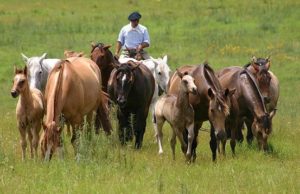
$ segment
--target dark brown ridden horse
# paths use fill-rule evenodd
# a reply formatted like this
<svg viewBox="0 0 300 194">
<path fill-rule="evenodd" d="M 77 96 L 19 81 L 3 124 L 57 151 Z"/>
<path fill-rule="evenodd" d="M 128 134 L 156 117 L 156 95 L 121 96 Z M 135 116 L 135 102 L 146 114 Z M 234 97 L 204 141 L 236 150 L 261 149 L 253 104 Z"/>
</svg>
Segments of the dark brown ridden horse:
<svg viewBox="0 0 300 194">
<path fill-rule="evenodd" d="M 153 76 L 151 72 L 145 65 L 141 64 L 137 64 L 131 61 L 121 64 L 115 68 L 111 74 L 108 84 L 108 92 L 113 101 L 118 105 L 117 115 L 119 123 L 119 137 L 122 144 L 123 144 L 132 139 L 132 130 L 130 120 L 131 113 L 133 116 L 133 126 L 134 132 L 136 139 L 135 144 L 135 148 L 137 149 L 141 148 L 146 125 L 146 120 L 148 113 L 149 108 L 154 91 L 155 84 Z"/>
<path fill-rule="evenodd" d="M 226 142 L 225 121 L 226 118 L 229 113 L 229 97 L 235 92 L 227 89 L 224 91 L 221 86 L 212 69 L 208 64 L 193 66 L 184 66 L 178 69 L 181 72 L 188 72 L 195 79 L 195 83 L 197 87 L 198 95 L 189 95 L 189 103 L 193 106 L 195 113 L 194 124 L 195 136 L 192 148 L 192 160 L 194 161 L 196 158 L 196 152 L 198 131 L 201 127 L 203 122 L 209 120 L 211 125 L 210 136 L 211 136 L 210 145 L 213 160 L 217 159 L 216 158 L 216 154 L 217 146 L 221 141 L 224 146 Z M 169 87 L 168 94 L 178 94 L 179 90 L 178 86 L 180 81 L 179 75 L 175 74 L 171 77 Z M 187 133 L 184 133 L 185 140 L 187 143 Z"/>
<path fill-rule="evenodd" d="M 252 128 L 253 135 L 257 137 L 259 148 L 266 150 L 267 148 L 267 140 L 268 136 L 271 132 L 270 124 L 270 120 L 273 115 L 269 115 L 265 107 L 265 103 L 258 87 L 254 77 L 249 71 L 245 69 L 241 69 L 240 71 L 231 71 L 230 68 L 224 68 L 219 74 L 219 80 L 223 87 L 231 88 L 235 88 L 236 90 L 235 94 L 231 98 L 231 102 L 232 106 L 229 117 L 226 123 L 226 128 L 227 132 L 231 134 L 231 147 L 233 154 L 235 154 L 236 136 L 238 128 L 238 124 L 242 122 L 245 117 L 251 120 Z M 238 67 L 232 67 L 235 69 Z"/>
</svg>

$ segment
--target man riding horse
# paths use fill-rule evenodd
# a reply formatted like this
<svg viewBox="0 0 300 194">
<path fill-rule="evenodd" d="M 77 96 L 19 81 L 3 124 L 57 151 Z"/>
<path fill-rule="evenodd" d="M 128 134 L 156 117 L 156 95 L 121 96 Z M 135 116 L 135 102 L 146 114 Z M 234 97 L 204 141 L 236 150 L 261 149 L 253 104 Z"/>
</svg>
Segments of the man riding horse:
<svg viewBox="0 0 300 194">
<path fill-rule="evenodd" d="M 124 26 L 123 27 L 120 32 L 118 38 L 116 46 L 115 55 L 118 58 L 124 58 L 128 57 L 137 59 L 138 60 L 148 59 L 150 58 L 148 54 L 148 53 L 143 49 L 150 46 L 150 40 L 148 31 L 146 27 L 138 23 L 142 15 L 138 12 L 133 12 L 128 16 L 128 20 L 130 20 L 130 23 Z M 122 51 L 120 56 L 120 51 L 122 47 Z"/>
</svg>

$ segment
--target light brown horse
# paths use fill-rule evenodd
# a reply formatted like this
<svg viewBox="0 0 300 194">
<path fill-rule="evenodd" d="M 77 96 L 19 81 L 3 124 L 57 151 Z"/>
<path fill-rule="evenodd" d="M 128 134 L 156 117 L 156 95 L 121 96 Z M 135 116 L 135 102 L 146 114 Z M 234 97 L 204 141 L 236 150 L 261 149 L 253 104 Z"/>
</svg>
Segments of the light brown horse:
<svg viewBox="0 0 300 194">
<path fill-rule="evenodd" d="M 266 150 L 267 148 L 267 141 L 268 137 L 271 132 L 271 128 L 270 121 L 274 115 L 267 112 L 264 101 L 256 82 L 254 77 L 247 69 L 243 69 L 240 71 L 230 71 L 230 68 L 226 68 L 219 73 L 219 80 L 223 87 L 234 88 L 237 90 L 231 99 L 232 105 L 230 116 L 227 121 L 226 125 L 226 129 L 231 135 L 231 139 L 230 143 L 233 154 L 235 154 L 236 137 L 238 129 L 238 124 L 242 122 L 245 117 L 251 120 L 251 128 L 254 135 L 258 141 L 259 148 Z"/>
<path fill-rule="evenodd" d="M 186 156 L 187 161 L 191 161 L 192 144 L 194 137 L 194 112 L 193 108 L 189 102 L 189 93 L 196 95 L 197 93 L 197 88 L 194 82 L 194 78 L 187 74 L 177 71 L 178 75 L 181 79 L 179 87 L 179 92 L 177 96 L 173 95 L 165 95 L 160 98 L 156 103 L 154 111 L 154 123 L 159 150 L 159 154 L 163 154 L 162 143 L 162 128 L 165 121 L 167 120 L 170 125 L 171 125 L 173 130 L 172 137 L 170 141 L 173 157 L 175 160 L 175 155 L 176 135 L 179 139 L 181 144 L 181 148 L 183 152 Z M 183 132 L 186 128 L 188 131 L 188 144 L 187 146 L 183 138 Z"/>
<path fill-rule="evenodd" d="M 193 106 L 195 113 L 194 121 L 195 123 L 194 130 L 195 136 L 192 148 L 192 160 L 194 161 L 196 158 L 196 152 L 198 131 L 201 127 L 203 122 L 209 120 L 211 126 L 210 135 L 211 139 L 210 142 L 210 146 L 212 153 L 212 159 L 215 160 L 216 158 L 217 142 L 219 145 L 220 141 L 225 147 L 226 139 L 225 124 L 225 120 L 229 113 L 230 103 L 230 97 L 234 92 L 234 90 L 230 91 L 228 89 L 224 90 L 223 89 L 220 84 L 214 73 L 213 69 L 207 64 L 195 66 L 184 66 L 179 68 L 178 71 L 183 72 L 188 72 L 195 79 L 195 83 L 197 87 L 198 95 L 189 95 L 189 103 Z M 169 84 L 168 94 L 173 94 L 177 95 L 179 92 L 178 86 L 180 81 L 180 77 L 175 73 L 171 78 Z M 186 130 L 184 136 L 187 143 L 187 135 Z"/>
<path fill-rule="evenodd" d="M 44 106 L 43 95 L 39 90 L 34 88 L 30 89 L 27 77 L 27 66 L 22 70 L 15 68 L 15 74 L 13 82 L 13 86 L 11 90 L 11 95 L 15 98 L 20 95 L 17 105 L 16 110 L 17 123 L 21 137 L 21 141 L 20 141 L 22 149 L 22 160 L 24 160 L 27 146 L 26 135 L 28 135 L 31 151 L 31 158 L 36 157 L 37 159 L 37 150 L 39 139 L 39 134 L 41 127 L 43 117 L 44 113 Z"/>
<path fill-rule="evenodd" d="M 45 122 L 46 128 L 44 138 L 42 144 L 42 152 L 45 156 L 46 160 L 50 159 L 53 153 L 57 148 L 61 148 L 60 137 L 61 130 L 58 126 L 59 122 L 59 117 L 62 113 L 66 119 L 70 122 L 73 130 L 71 141 L 76 155 L 78 143 L 76 140 L 78 137 L 77 130 L 82 127 L 85 115 L 87 115 L 87 121 L 90 123 L 93 113 L 98 107 L 103 110 L 101 116 L 104 129 L 108 132 L 111 130 L 111 125 L 108 119 L 107 111 L 105 111 L 105 106 L 102 100 L 101 78 L 100 71 L 96 64 L 92 60 L 82 57 L 76 57 L 64 60 L 59 64 L 54 67 L 49 76 L 46 88 L 45 96 L 47 107 L 47 114 Z"/>
</svg>

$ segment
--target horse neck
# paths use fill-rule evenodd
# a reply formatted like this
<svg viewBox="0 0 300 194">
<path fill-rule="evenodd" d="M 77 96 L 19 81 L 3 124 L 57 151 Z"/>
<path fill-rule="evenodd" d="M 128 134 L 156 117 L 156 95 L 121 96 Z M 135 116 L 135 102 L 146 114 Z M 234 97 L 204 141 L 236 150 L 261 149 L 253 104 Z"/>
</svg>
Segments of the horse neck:
<svg viewBox="0 0 300 194">
<path fill-rule="evenodd" d="M 261 117 L 259 116 L 265 115 L 266 111 L 264 103 L 260 93 L 256 84 L 250 80 L 250 76 L 248 80 L 248 81 L 253 83 L 246 84 L 241 82 L 241 86 L 244 87 L 243 92 L 243 96 L 245 99 L 251 112 L 253 112 L 256 117 Z M 246 86 L 249 86 L 252 87 L 247 89 Z"/>
<path fill-rule="evenodd" d="M 182 108 L 188 107 L 189 103 L 189 93 L 185 91 L 185 87 L 181 82 L 180 87 L 180 89 L 177 97 L 176 104 L 176 105 L 179 109 Z"/>
<path fill-rule="evenodd" d="M 25 90 L 21 93 L 20 94 L 20 103 L 21 103 L 23 107 L 32 107 L 33 105 L 33 97 L 29 87 L 29 85 L 27 82 L 26 85 Z"/>
</svg>

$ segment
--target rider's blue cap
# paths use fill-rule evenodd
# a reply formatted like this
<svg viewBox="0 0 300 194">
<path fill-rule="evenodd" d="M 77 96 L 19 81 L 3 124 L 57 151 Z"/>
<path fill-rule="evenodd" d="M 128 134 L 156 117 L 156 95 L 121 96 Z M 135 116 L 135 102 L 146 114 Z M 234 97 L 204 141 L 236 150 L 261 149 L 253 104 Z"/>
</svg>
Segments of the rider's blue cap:
<svg viewBox="0 0 300 194">
<path fill-rule="evenodd" d="M 128 20 L 132 21 L 137 20 L 139 20 L 141 18 L 141 14 L 138 12 L 134 12 L 132 13 L 128 16 Z"/>
</svg>

